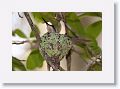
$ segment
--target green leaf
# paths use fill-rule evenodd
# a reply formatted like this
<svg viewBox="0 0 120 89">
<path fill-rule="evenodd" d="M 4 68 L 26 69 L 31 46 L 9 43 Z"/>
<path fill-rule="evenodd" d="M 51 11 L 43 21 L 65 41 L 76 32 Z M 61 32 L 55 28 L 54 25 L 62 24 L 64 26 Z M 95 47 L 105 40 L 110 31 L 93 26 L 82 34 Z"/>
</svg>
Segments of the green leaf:
<svg viewBox="0 0 120 89">
<path fill-rule="evenodd" d="M 33 37 L 35 37 L 35 33 L 32 31 L 31 31 L 30 35 L 31 39 Z"/>
<path fill-rule="evenodd" d="M 25 34 L 19 29 L 15 29 L 12 33 L 13 35 L 16 34 L 20 37 L 23 38 L 27 38 Z"/>
<path fill-rule="evenodd" d="M 42 20 L 41 13 L 37 12 L 32 12 L 33 18 L 38 22 L 42 22 Z"/>
<path fill-rule="evenodd" d="M 82 49 L 81 53 L 82 53 L 81 57 L 82 55 L 85 60 L 87 59 L 87 60 L 91 58 L 92 57 L 94 57 L 100 54 L 101 54 L 102 50 L 101 52 L 101 49 L 98 44 L 96 40 L 97 39 L 90 38 L 90 36 L 88 40 L 90 41 L 84 41 L 84 43 L 80 42 L 78 44 L 74 44 L 80 47 L 80 51 Z M 87 38 L 86 37 L 86 39 L 87 39 Z"/>
<path fill-rule="evenodd" d="M 102 21 L 98 21 L 94 23 L 89 25 L 86 29 L 86 34 L 96 39 L 101 32 L 102 30 Z"/>
<path fill-rule="evenodd" d="M 15 32 L 13 30 L 12 32 L 12 36 L 15 36 Z"/>
<path fill-rule="evenodd" d="M 33 18 L 38 22 L 44 22 L 42 18 L 43 18 L 48 21 L 50 21 L 55 20 L 54 16 L 55 18 L 55 13 L 51 12 L 32 12 Z"/>
<path fill-rule="evenodd" d="M 95 64 L 91 66 L 88 70 L 89 71 L 102 71 L 102 65 L 98 64 L 99 63 L 95 63 Z"/>
<path fill-rule="evenodd" d="M 87 44 L 86 48 L 87 52 L 92 56 L 90 57 L 96 56 L 100 54 L 101 54 L 101 51 L 102 53 L 100 46 L 99 48 L 98 44 L 96 40 L 93 40 Z"/>
<path fill-rule="evenodd" d="M 39 23 L 40 22 L 44 23 L 43 19 L 41 18 L 44 18 L 47 22 L 51 22 L 55 27 L 57 30 L 59 26 L 59 22 L 55 19 L 56 13 L 54 12 L 32 12 L 33 17 L 35 20 L 36 21 Z"/>
<path fill-rule="evenodd" d="M 101 17 L 102 19 L 102 13 L 100 12 L 86 12 L 84 13 L 80 15 L 79 14 L 79 18 L 86 17 L 84 16 L 88 16 Z"/>
<path fill-rule="evenodd" d="M 34 50 L 30 53 L 30 54 L 27 59 L 27 64 L 26 62 L 27 69 L 31 70 L 37 67 L 42 67 L 44 59 L 43 58 L 38 49 Z"/>
<path fill-rule="evenodd" d="M 33 31 L 31 31 L 30 35 L 31 39 L 33 37 L 35 37 L 35 32 Z M 37 25 L 35 25 L 37 31 L 40 33 L 40 31 Z"/>
<path fill-rule="evenodd" d="M 15 68 L 16 68 L 22 71 L 26 71 L 26 69 L 24 65 L 22 64 L 24 63 L 20 63 L 22 62 L 18 59 L 14 57 L 12 57 L 12 69 L 14 72 Z"/>
<path fill-rule="evenodd" d="M 86 49 L 79 46 L 80 54 L 79 54 L 81 58 L 81 59 L 85 61 L 90 60 L 90 55 L 88 55 Z"/>
<path fill-rule="evenodd" d="M 65 17 L 66 19 L 66 23 L 70 26 L 72 31 L 81 36 L 85 34 L 84 29 L 77 15 L 75 14 L 77 13 L 72 12 L 68 12 L 68 14 L 67 12 Z"/>
</svg>

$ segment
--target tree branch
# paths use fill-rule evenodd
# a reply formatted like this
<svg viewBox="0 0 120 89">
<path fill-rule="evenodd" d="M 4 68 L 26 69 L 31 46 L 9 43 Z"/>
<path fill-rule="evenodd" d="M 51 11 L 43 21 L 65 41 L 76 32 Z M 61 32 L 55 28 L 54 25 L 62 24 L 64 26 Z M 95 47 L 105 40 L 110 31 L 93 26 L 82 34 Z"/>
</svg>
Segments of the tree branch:
<svg viewBox="0 0 120 89">
<path fill-rule="evenodd" d="M 70 26 L 65 22 L 65 25 L 66 29 L 70 29 L 69 30 L 75 37 L 79 37 L 75 34 L 76 33 L 72 31 Z M 67 31 L 67 32 L 68 32 L 69 31 Z"/>
<path fill-rule="evenodd" d="M 67 71 L 70 71 L 71 69 L 71 51 L 73 50 L 69 50 L 68 54 L 66 56 L 67 67 Z"/>
<path fill-rule="evenodd" d="M 46 58 L 46 62 L 47 60 L 48 65 L 50 65 L 54 71 L 58 71 L 58 70 L 62 71 L 66 71 L 59 65 L 57 65 L 50 61 L 52 60 L 47 57 Z"/>
<path fill-rule="evenodd" d="M 36 26 L 34 25 L 30 16 L 28 12 L 24 12 L 24 14 L 31 28 L 31 29 L 35 34 L 35 36 L 37 40 L 38 44 L 40 43 L 41 39 L 38 31 L 37 30 Z M 39 44 L 39 46 L 40 46 L 40 45 Z"/>
<path fill-rule="evenodd" d="M 64 69 L 60 66 L 58 67 L 60 71 L 65 71 L 65 69 Z"/>
</svg>

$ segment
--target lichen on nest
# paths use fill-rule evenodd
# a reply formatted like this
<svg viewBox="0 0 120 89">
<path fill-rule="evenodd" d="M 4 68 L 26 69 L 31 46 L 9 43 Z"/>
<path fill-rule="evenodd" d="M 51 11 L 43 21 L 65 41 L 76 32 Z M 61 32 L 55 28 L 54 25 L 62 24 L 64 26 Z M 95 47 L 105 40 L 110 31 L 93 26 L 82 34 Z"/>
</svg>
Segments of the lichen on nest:
<svg viewBox="0 0 120 89">
<path fill-rule="evenodd" d="M 64 34 L 54 33 L 56 32 L 52 32 L 50 33 L 49 32 L 45 33 L 41 38 L 41 40 L 40 44 L 41 48 L 40 49 L 46 53 L 49 57 L 56 57 L 60 59 L 61 59 L 68 54 L 68 52 L 71 48 L 72 47 L 72 43 L 71 39 Z"/>
</svg>

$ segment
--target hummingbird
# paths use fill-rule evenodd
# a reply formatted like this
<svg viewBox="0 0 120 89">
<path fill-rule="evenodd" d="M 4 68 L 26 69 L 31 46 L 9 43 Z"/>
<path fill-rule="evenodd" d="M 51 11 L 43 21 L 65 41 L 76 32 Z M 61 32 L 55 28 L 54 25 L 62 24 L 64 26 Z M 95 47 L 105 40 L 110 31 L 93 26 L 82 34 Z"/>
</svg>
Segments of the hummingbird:
<svg viewBox="0 0 120 89">
<path fill-rule="evenodd" d="M 48 32 L 57 32 L 57 31 L 54 26 L 54 25 L 49 24 L 44 18 L 42 18 L 45 23 L 46 23 Z"/>
</svg>

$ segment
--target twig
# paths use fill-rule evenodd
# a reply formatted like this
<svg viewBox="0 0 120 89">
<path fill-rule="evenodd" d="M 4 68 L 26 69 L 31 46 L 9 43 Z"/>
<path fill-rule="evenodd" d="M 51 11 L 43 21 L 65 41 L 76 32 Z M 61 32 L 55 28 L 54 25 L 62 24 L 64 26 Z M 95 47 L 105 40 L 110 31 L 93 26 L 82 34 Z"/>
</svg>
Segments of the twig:
<svg viewBox="0 0 120 89">
<path fill-rule="evenodd" d="M 27 61 L 25 60 L 18 60 L 21 61 Z"/>
<path fill-rule="evenodd" d="M 59 65 L 57 65 L 51 61 L 52 59 L 48 57 L 48 56 L 43 50 L 43 53 L 48 65 L 50 65 L 47 67 L 51 66 L 49 67 L 53 67 L 51 68 L 55 71 L 61 70 L 59 71 L 66 71 Z M 45 54 L 46 54 L 46 55 L 45 56 Z M 48 69 L 48 70 L 49 70 L 50 69 Z"/>
<path fill-rule="evenodd" d="M 65 19 L 63 13 L 64 12 L 57 12 L 56 15 L 55 19 L 58 21 L 63 20 L 61 21 L 65 21 Z"/>
<path fill-rule="evenodd" d="M 58 71 L 58 67 L 55 65 L 49 60 L 47 61 L 49 65 L 54 69 L 52 70 Z"/>
<path fill-rule="evenodd" d="M 62 25 L 66 28 L 64 25 L 65 25 L 65 17 L 63 13 L 64 12 L 58 12 L 57 14 L 56 12 L 56 16 L 55 19 L 61 23 L 61 22 L 64 23 L 60 25 L 62 26 Z M 67 34 L 67 30 L 65 28 L 64 31 L 65 29 L 65 34 Z"/>
<path fill-rule="evenodd" d="M 67 31 L 65 31 L 67 35 L 68 31 L 67 29 L 69 29 L 69 30 L 75 37 L 79 37 L 75 34 L 76 33 L 72 31 L 71 28 L 66 22 L 64 14 L 63 13 L 65 12 L 60 12 L 56 15 L 56 19 L 59 21 L 63 20 L 61 21 L 63 21 L 65 25 L 65 30 Z"/>
<path fill-rule="evenodd" d="M 28 40 L 25 41 L 13 41 L 12 44 L 16 44 L 17 45 L 27 43 L 31 42 Z"/>
<path fill-rule="evenodd" d="M 58 71 L 58 70 L 62 71 L 66 71 L 59 65 L 57 65 L 50 61 L 50 59 L 46 58 L 48 63 L 53 69 L 54 71 Z"/>
<path fill-rule="evenodd" d="M 31 28 L 31 29 L 35 34 L 35 36 L 37 40 L 38 44 L 40 43 L 41 39 L 38 31 L 37 30 L 36 26 L 34 25 L 30 16 L 28 12 L 24 12 L 24 14 Z M 39 46 L 40 46 L 40 45 L 39 44 Z"/>
<path fill-rule="evenodd" d="M 50 71 L 50 66 L 47 62 L 47 70 Z"/>
<path fill-rule="evenodd" d="M 23 18 L 20 14 L 18 11 L 18 16 L 21 18 Z"/>
<path fill-rule="evenodd" d="M 69 30 L 75 37 L 79 37 L 75 34 L 76 33 L 72 31 L 70 26 L 65 22 L 65 26 L 68 30 L 69 28 Z"/>
<path fill-rule="evenodd" d="M 91 40 L 83 38 L 77 37 L 72 37 L 72 39 L 71 39 L 73 44 L 81 44 L 85 46 L 87 45 L 87 43 L 91 41 Z"/>
<path fill-rule="evenodd" d="M 97 59 L 99 59 L 95 57 L 94 61 L 91 57 L 92 61 L 91 59 L 90 62 L 89 61 L 85 68 L 85 70 L 88 70 L 93 64 L 97 63 Z M 100 65 L 102 65 L 101 63 Z"/>
<path fill-rule="evenodd" d="M 71 49 L 66 56 L 67 66 L 67 70 L 70 71 L 71 69 Z"/>
<path fill-rule="evenodd" d="M 60 65 L 59 68 L 60 71 L 65 71 L 65 69 L 63 69 Z"/>
</svg>

